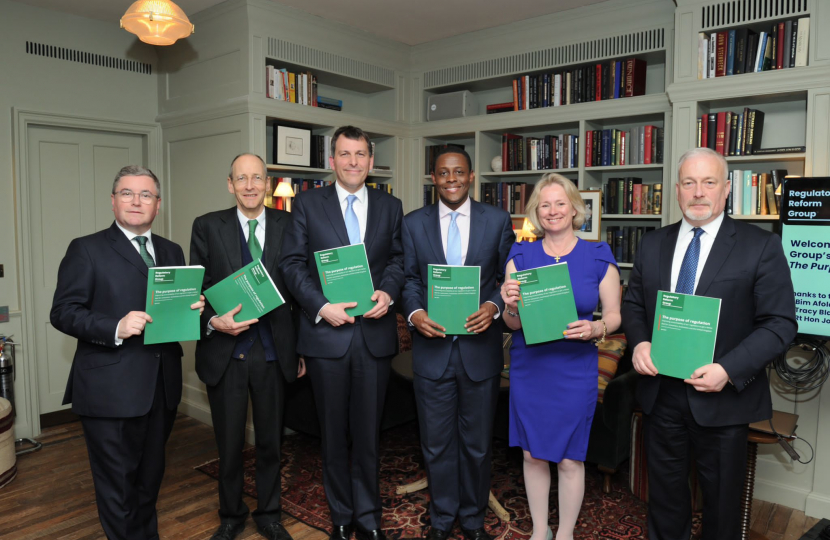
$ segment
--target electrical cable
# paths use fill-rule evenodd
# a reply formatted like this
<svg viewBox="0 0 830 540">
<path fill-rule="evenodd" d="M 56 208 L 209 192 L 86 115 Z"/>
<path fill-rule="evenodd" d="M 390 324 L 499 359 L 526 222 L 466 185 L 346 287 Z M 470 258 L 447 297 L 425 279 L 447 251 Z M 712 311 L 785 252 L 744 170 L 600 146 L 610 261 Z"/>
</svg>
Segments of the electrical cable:
<svg viewBox="0 0 830 540">
<path fill-rule="evenodd" d="M 821 387 L 827 380 L 830 375 L 830 354 L 825 347 L 825 342 L 818 339 L 798 336 L 788 348 L 787 350 L 773 360 L 773 365 L 778 376 L 784 383 L 794 388 L 799 392 L 808 392 Z M 812 357 L 801 365 L 795 366 L 788 361 L 787 354 L 790 350 L 797 347 L 804 351 L 813 351 Z"/>
</svg>

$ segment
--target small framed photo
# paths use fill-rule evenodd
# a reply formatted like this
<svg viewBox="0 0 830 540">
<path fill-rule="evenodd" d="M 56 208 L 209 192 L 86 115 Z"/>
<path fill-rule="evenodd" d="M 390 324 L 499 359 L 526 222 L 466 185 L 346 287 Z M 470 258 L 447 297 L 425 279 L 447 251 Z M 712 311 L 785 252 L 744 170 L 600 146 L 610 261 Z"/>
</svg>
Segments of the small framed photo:
<svg viewBox="0 0 830 540">
<path fill-rule="evenodd" d="M 285 165 L 293 165 L 309 167 L 311 158 L 311 131 L 307 129 L 295 128 L 277 125 L 275 129 L 276 164 Z"/>
<path fill-rule="evenodd" d="M 601 207 L 602 191 L 579 191 L 586 206 L 586 213 L 585 220 L 581 228 L 575 231 L 576 236 L 585 240 L 596 242 L 600 241 L 601 235 L 601 217 L 602 211 Z"/>
</svg>

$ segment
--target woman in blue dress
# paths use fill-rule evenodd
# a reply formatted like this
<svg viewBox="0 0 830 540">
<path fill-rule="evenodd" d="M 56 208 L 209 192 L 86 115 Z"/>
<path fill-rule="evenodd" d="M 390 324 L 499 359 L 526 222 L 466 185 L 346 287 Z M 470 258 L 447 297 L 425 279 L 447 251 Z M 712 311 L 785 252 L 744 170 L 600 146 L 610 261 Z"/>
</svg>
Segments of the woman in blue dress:
<svg viewBox="0 0 830 540">
<path fill-rule="evenodd" d="M 585 218 L 585 205 L 574 183 L 569 179 L 557 174 L 546 174 L 536 185 L 527 206 L 527 213 L 538 234 L 543 235 L 540 241 L 516 243 L 509 254 L 506 273 L 567 262 L 579 319 L 562 328 L 564 340 L 526 346 L 522 331 L 522 320 L 518 313 L 519 283 L 515 280 L 506 279 L 501 291 L 505 304 L 505 323 L 513 332 L 510 372 L 510 446 L 520 446 L 524 452 L 523 472 L 533 527 L 532 540 L 550 540 L 554 537 L 548 523 L 551 474 L 549 463 L 556 462 L 558 474 L 559 524 L 556 540 L 572 540 L 584 493 L 584 463 L 598 391 L 598 356 L 595 344 L 620 326 L 620 298 L 619 271 L 608 244 L 604 242 L 593 243 L 577 238 L 574 232 L 580 228 Z M 598 298 L 602 301 L 602 320 L 592 321 Z"/>
</svg>

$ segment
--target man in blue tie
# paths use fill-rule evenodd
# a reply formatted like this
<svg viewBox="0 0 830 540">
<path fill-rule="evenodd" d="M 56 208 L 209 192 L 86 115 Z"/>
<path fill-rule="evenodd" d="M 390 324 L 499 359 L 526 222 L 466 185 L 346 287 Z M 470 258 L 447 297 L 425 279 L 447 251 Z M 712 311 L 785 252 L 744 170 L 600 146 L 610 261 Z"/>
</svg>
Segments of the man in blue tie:
<svg viewBox="0 0 830 540">
<path fill-rule="evenodd" d="M 336 129 L 333 136 L 330 163 L 337 179 L 334 185 L 302 192 L 294 201 L 293 222 L 286 235 L 280 267 L 284 279 L 303 312 L 299 322 L 298 352 L 305 357 L 321 426 L 324 486 L 333 524 L 332 540 L 348 540 L 353 530 L 358 540 L 385 540 L 381 525 L 381 503 L 379 489 L 379 429 L 392 358 L 397 351 L 396 315 L 390 307 L 399 296 L 404 281 L 401 233 L 403 215 L 401 201 L 380 190 L 367 188 L 365 182 L 374 161 L 371 142 L 367 134 L 352 125 Z M 376 305 L 361 316 L 349 316 L 345 311 L 356 303 L 330 303 L 323 294 L 314 252 L 359 243 L 364 245 L 375 290 L 371 298 Z"/>
<path fill-rule="evenodd" d="M 406 282 L 403 295 L 404 312 L 417 332 L 413 334 L 413 358 L 414 386 L 420 426 L 422 447 L 429 481 L 431 526 L 427 539 L 444 540 L 450 535 L 457 517 L 464 536 L 470 540 L 490 540 L 483 527 L 490 489 L 491 448 L 492 428 L 503 362 L 501 313 L 504 307 L 499 291 L 507 257 L 515 238 L 509 213 L 475 201 L 468 195 L 475 178 L 470 157 L 462 147 L 446 146 L 437 150 L 431 177 L 439 195 L 439 202 L 409 213 L 404 220 L 404 243 Z M 444 328 L 430 319 L 428 311 L 428 264 L 480 266 L 480 308 L 466 319 L 467 336 L 446 336 Z"/>
<path fill-rule="evenodd" d="M 642 376 L 638 388 L 638 398 L 643 409 L 649 484 L 649 537 L 653 540 L 676 540 L 690 538 L 692 510 L 688 479 L 692 454 L 695 458 L 703 499 L 703 538 L 707 540 L 740 538 L 739 510 L 745 471 L 748 424 L 772 417 L 769 383 L 765 371 L 766 365 L 786 348 L 796 334 L 795 303 L 790 274 L 779 237 L 756 226 L 733 220 L 723 213 L 730 190 L 727 162 L 721 155 L 705 147 L 688 151 L 679 159 L 676 192 L 683 220 L 645 235 L 638 250 L 622 312 L 624 329 L 633 352 L 633 366 Z M 696 370 L 684 380 L 659 375 L 650 356 L 656 299 L 659 289 L 722 299 L 713 363 Z"/>
</svg>

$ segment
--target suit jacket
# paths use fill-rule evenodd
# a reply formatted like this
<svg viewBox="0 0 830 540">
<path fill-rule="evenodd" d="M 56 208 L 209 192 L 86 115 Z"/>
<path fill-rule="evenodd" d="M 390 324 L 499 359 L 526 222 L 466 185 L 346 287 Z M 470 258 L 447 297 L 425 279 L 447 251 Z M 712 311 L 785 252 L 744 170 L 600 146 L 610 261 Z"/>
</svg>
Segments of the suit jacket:
<svg viewBox="0 0 830 540">
<path fill-rule="evenodd" d="M 299 322 L 298 352 L 309 357 L 338 358 L 346 354 L 355 328 L 349 323 L 334 328 L 324 320 L 314 324 L 320 310 L 328 301 L 322 291 L 314 252 L 349 245 L 349 239 L 335 185 L 301 192 L 293 204 L 293 221 L 287 233 L 280 267 L 285 281 L 304 313 Z M 386 292 L 395 302 L 398 298 L 404 281 L 401 231 L 403 214 L 401 200 L 377 189 L 368 189 L 367 221 L 364 240 L 374 288 Z M 366 346 L 373 356 L 380 358 L 394 355 L 398 351 L 395 308 L 390 308 L 386 315 L 379 319 L 365 319 L 361 321 Z"/>
<path fill-rule="evenodd" d="M 722 299 L 714 356 L 714 361 L 722 365 L 732 380 L 718 393 L 701 393 L 690 387 L 686 388 L 691 410 L 697 422 L 704 426 L 720 426 L 745 424 L 770 418 L 772 413 L 769 385 L 764 368 L 773 358 L 784 350 L 796 335 L 795 302 L 790 274 L 779 237 L 758 227 L 725 217 L 702 271 L 695 294 Z M 622 313 L 626 334 L 631 348 L 651 339 L 658 290 L 670 291 L 671 268 L 680 225 L 676 223 L 645 235 L 638 251 Z M 661 377 L 640 377 L 638 398 L 645 412 L 650 413 L 658 394 Z"/>
<path fill-rule="evenodd" d="M 499 287 L 504 278 L 504 270 L 510 249 L 515 241 L 510 214 L 493 206 L 471 201 L 470 234 L 465 266 L 480 266 L 480 303 L 490 301 L 496 304 L 503 315 L 504 308 Z M 428 264 L 446 264 L 439 221 L 439 205 L 433 204 L 409 213 L 404 220 L 404 242 L 406 282 L 403 294 L 403 306 L 405 317 L 419 309 L 428 309 Z M 458 336 L 458 342 L 463 364 L 468 375 L 473 381 L 480 381 L 497 375 L 503 368 L 502 333 L 502 320 L 496 320 L 486 331 L 478 335 Z M 431 379 L 440 379 L 448 364 L 452 346 L 453 336 L 442 338 L 426 338 L 416 331 L 413 338 L 413 369 L 416 374 Z"/>
<path fill-rule="evenodd" d="M 190 252 L 190 264 L 205 266 L 203 290 L 208 289 L 242 267 L 242 251 L 237 207 L 201 215 L 193 223 Z M 295 325 L 292 310 L 293 299 L 282 278 L 277 266 L 285 232 L 291 220 L 291 213 L 265 207 L 265 240 L 263 248 L 262 262 L 286 302 L 259 320 L 259 324 L 270 324 L 279 363 L 286 381 L 291 382 L 296 379 L 298 361 L 296 351 Z M 207 386 L 215 386 L 221 379 L 232 356 L 237 337 L 216 330 L 207 335 L 207 325 L 211 318 L 219 315 L 207 301 L 201 320 L 201 338 L 196 347 L 196 373 Z"/>
<path fill-rule="evenodd" d="M 145 346 L 143 334 L 125 339 L 119 347 L 115 345 L 116 329 L 121 318 L 131 311 L 146 311 L 148 269 L 136 248 L 114 222 L 110 228 L 72 241 L 60 266 L 50 319 L 52 326 L 78 340 L 63 403 L 72 403 L 72 411 L 83 416 L 121 418 L 142 416 L 150 410 L 153 401 L 159 367 L 163 369 L 166 405 L 170 409 L 176 408 L 181 398 L 182 387 L 181 348 L 178 342 Z M 185 266 L 184 251 L 176 244 L 154 234 L 152 240 L 157 266 Z"/>
</svg>

